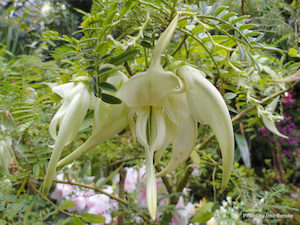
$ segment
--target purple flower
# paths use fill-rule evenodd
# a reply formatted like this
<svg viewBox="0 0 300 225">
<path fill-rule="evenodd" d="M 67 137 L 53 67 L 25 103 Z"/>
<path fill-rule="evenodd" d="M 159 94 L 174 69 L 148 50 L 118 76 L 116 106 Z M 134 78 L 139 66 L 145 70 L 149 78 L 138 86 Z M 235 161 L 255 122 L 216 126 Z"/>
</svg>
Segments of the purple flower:
<svg viewBox="0 0 300 225">
<path fill-rule="evenodd" d="M 287 156 L 292 157 L 292 153 L 291 150 L 282 150 L 282 153 Z"/>
<path fill-rule="evenodd" d="M 289 104 L 293 104 L 296 102 L 291 98 L 293 97 L 291 93 L 289 92 L 288 91 L 287 96 L 283 97 L 283 103 L 288 105 Z"/>
</svg>

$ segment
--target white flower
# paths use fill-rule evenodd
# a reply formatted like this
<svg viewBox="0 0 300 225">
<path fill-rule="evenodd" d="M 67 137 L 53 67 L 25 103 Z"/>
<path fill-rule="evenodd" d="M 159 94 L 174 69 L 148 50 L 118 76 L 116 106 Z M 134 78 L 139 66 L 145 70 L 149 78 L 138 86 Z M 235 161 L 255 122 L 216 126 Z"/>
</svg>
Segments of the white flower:
<svg viewBox="0 0 300 225">
<path fill-rule="evenodd" d="M 166 71 L 161 67 L 160 60 L 161 54 L 166 48 L 175 30 L 179 16 L 176 16 L 164 33 L 160 37 L 154 50 L 152 60 L 149 69 L 145 72 L 133 76 L 120 89 L 121 94 L 120 97 L 129 109 L 129 124 L 134 127 L 137 139 L 144 146 L 146 153 L 147 183 L 147 202 L 150 215 L 153 220 L 156 218 L 157 196 L 155 173 L 153 162 L 154 152 L 156 152 L 155 159 L 156 163 L 158 163 L 164 151 L 169 144 L 173 144 L 173 149 L 170 161 L 163 171 L 156 176 L 162 176 L 175 169 L 187 159 L 193 149 L 197 136 L 197 121 L 209 124 L 212 128 L 217 138 L 221 148 L 223 159 L 223 168 L 222 191 L 228 182 L 233 162 L 234 145 L 233 132 L 230 116 L 226 104 L 217 89 L 205 78 L 203 73 L 189 66 L 183 66 L 177 69 L 177 75 L 172 72 Z"/>
<path fill-rule="evenodd" d="M 77 149 L 67 156 L 59 161 L 57 165 L 59 167 L 63 165 L 67 164 L 75 160 L 92 148 L 96 146 L 105 140 L 111 138 L 127 126 L 127 109 L 123 103 L 119 104 L 108 104 L 98 98 L 95 102 L 94 111 L 94 119 L 92 135 Z M 125 74 L 120 72 L 116 72 L 107 79 L 107 82 L 115 86 L 117 90 L 124 84 L 128 79 Z M 119 92 L 117 91 L 115 95 L 119 98 Z"/>
<path fill-rule="evenodd" d="M 41 12 L 42 16 L 47 17 L 45 16 L 49 16 L 49 15 L 53 9 L 53 7 L 52 7 L 50 2 L 48 0 L 42 7 Z"/>
<path fill-rule="evenodd" d="M 93 97 L 91 92 L 87 84 L 83 82 L 70 82 L 72 83 L 63 84 L 52 88 L 52 90 L 63 98 L 63 103 L 61 107 L 57 112 L 53 118 L 49 126 L 49 133 L 55 140 L 54 148 L 50 159 L 46 174 L 43 185 L 43 195 L 47 195 L 51 186 L 53 180 L 56 174 L 57 163 L 60 157 L 63 147 L 71 143 L 76 136 L 90 106 L 91 101 Z M 59 128 L 58 134 L 56 131 L 58 126 Z"/>
<path fill-rule="evenodd" d="M 281 120 L 284 118 L 280 116 L 274 116 L 273 113 L 276 108 L 277 104 L 279 100 L 279 96 L 275 98 L 274 98 L 272 102 L 268 105 L 267 105 L 266 109 L 262 109 L 264 108 L 260 105 L 257 106 L 257 111 L 259 116 L 261 116 L 264 124 L 267 129 L 274 134 L 286 139 L 288 139 L 288 137 L 280 133 L 276 127 L 275 122 L 276 121 Z"/>
</svg>

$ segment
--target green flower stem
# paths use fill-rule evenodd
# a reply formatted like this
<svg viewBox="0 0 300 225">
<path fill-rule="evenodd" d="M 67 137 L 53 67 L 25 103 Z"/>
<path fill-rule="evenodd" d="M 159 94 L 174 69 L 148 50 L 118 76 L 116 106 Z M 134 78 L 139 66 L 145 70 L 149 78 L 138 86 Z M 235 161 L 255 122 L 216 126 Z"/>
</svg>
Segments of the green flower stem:
<svg viewBox="0 0 300 225">
<path fill-rule="evenodd" d="M 211 16 L 206 16 L 200 15 L 202 16 L 196 16 L 199 18 L 203 19 L 207 19 L 216 20 L 227 25 L 228 26 L 232 29 L 236 31 L 246 42 L 250 47 L 250 48 L 254 48 L 253 47 L 249 41 L 244 34 L 240 33 L 242 32 L 230 23 L 219 18 Z M 214 24 L 214 26 L 219 30 L 220 28 L 220 31 L 225 32 L 227 35 L 228 36 L 232 38 L 233 36 L 229 34 L 225 31 Z"/>
<path fill-rule="evenodd" d="M 192 38 L 198 42 L 204 49 L 212 60 L 216 68 L 217 72 L 217 77 L 216 75 L 215 80 L 218 80 L 221 76 L 221 75 L 218 64 L 217 63 L 213 57 L 212 53 L 211 53 L 201 40 L 200 38 L 194 35 L 190 32 L 182 28 L 176 28 L 180 31 L 186 35 Z"/>
<path fill-rule="evenodd" d="M 165 13 L 169 15 L 170 13 L 166 8 L 155 5 L 149 2 L 146 2 L 142 0 L 138 0 L 137 2 L 139 2 L 141 4 L 148 6 L 157 10 L 163 11 Z"/>
</svg>

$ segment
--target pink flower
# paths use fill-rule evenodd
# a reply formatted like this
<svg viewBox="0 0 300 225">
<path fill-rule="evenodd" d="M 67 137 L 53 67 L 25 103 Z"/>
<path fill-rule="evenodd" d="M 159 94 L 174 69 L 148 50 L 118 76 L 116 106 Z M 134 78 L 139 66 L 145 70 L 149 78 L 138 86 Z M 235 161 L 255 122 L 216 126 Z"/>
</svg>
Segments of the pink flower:
<svg viewBox="0 0 300 225">
<path fill-rule="evenodd" d="M 194 212 L 195 212 L 195 208 L 193 204 L 189 203 L 185 206 L 183 197 L 181 196 L 179 199 L 178 204 L 177 202 L 176 209 L 177 209 L 176 213 L 172 218 L 172 225 L 181 225 L 188 224 L 189 219 Z"/>
<path fill-rule="evenodd" d="M 138 179 L 139 174 L 137 170 L 135 168 L 129 167 L 131 168 L 126 168 L 127 174 L 126 172 L 125 187 L 126 192 L 131 193 L 135 191 L 136 189 L 136 187 Z"/>
</svg>

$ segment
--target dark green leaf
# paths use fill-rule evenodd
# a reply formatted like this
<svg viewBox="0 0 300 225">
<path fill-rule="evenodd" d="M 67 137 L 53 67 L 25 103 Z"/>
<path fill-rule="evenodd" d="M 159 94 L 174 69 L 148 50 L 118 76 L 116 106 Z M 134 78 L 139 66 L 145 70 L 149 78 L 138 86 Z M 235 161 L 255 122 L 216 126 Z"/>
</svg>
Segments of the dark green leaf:
<svg viewBox="0 0 300 225">
<path fill-rule="evenodd" d="M 101 69 L 98 74 L 101 75 L 107 74 L 108 73 L 112 71 L 113 69 L 113 67 L 105 67 Z"/>
<path fill-rule="evenodd" d="M 97 85 L 96 80 L 96 76 L 93 76 L 90 80 L 92 90 L 96 97 L 100 97 L 101 93 L 98 93 Z"/>
<path fill-rule="evenodd" d="M 93 66 L 89 66 L 85 68 L 85 71 L 93 71 L 97 69 Z"/>
<path fill-rule="evenodd" d="M 111 84 L 106 82 L 102 82 L 100 83 L 99 84 L 100 88 L 106 91 L 114 92 L 118 90 L 114 87 L 115 86 Z"/>
<path fill-rule="evenodd" d="M 104 223 L 105 221 L 105 217 L 101 216 L 103 215 L 98 215 L 85 213 L 85 214 L 82 215 L 82 219 L 86 222 L 91 223 Z"/>
<path fill-rule="evenodd" d="M 70 209 L 76 206 L 76 203 L 74 201 L 68 200 L 70 201 L 65 201 L 61 203 L 60 204 L 60 208 L 65 210 L 66 209 Z"/>
<path fill-rule="evenodd" d="M 117 66 L 122 64 L 126 62 L 127 61 L 134 59 L 136 55 L 139 52 L 138 49 L 130 49 L 116 56 L 111 58 L 109 61 L 109 63 Z"/>
<path fill-rule="evenodd" d="M 102 93 L 101 95 L 101 99 L 105 102 L 111 104 L 120 104 L 122 101 L 118 98 L 108 94 Z"/>
<path fill-rule="evenodd" d="M 141 43 L 141 47 L 142 46 L 146 48 L 151 48 L 152 47 L 151 43 L 145 41 L 141 41 L 140 45 Z"/>
</svg>

